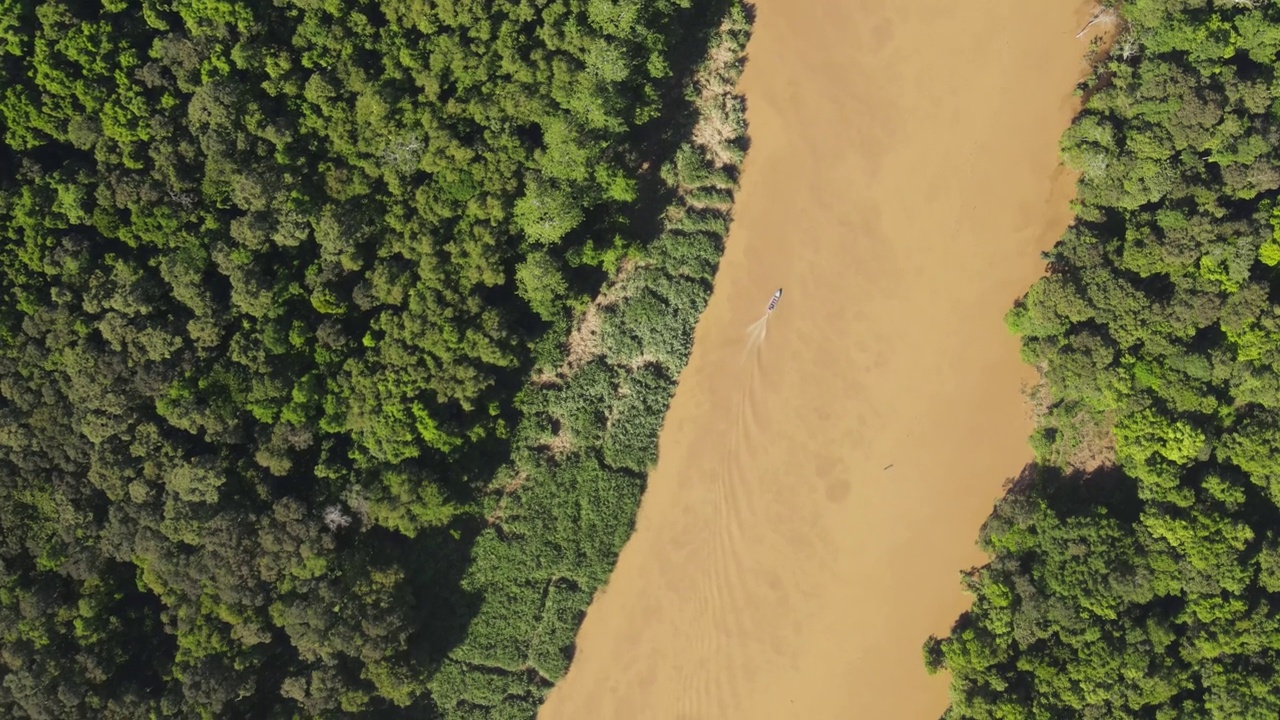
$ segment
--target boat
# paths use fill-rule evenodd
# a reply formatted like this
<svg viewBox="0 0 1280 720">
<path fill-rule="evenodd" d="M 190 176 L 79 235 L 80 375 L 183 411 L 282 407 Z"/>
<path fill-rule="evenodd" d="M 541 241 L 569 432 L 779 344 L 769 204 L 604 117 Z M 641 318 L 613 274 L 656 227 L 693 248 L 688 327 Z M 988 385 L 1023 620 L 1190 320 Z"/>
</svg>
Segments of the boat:
<svg viewBox="0 0 1280 720">
<path fill-rule="evenodd" d="M 779 288 L 772 297 L 767 307 L 766 312 L 771 313 L 777 306 L 781 298 L 783 290 Z"/>
</svg>

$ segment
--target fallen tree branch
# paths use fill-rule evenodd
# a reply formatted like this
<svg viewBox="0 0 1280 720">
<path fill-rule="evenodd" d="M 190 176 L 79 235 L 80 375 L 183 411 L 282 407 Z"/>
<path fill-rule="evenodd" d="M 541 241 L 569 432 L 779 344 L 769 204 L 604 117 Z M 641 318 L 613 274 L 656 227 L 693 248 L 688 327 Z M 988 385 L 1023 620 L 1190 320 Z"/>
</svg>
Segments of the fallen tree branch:
<svg viewBox="0 0 1280 720">
<path fill-rule="evenodd" d="M 1074 37 L 1079 38 L 1085 34 L 1090 28 L 1096 24 L 1106 22 L 1113 22 L 1116 18 L 1116 14 L 1113 8 L 1109 7 L 1100 7 L 1094 14 L 1085 26 Z"/>
</svg>

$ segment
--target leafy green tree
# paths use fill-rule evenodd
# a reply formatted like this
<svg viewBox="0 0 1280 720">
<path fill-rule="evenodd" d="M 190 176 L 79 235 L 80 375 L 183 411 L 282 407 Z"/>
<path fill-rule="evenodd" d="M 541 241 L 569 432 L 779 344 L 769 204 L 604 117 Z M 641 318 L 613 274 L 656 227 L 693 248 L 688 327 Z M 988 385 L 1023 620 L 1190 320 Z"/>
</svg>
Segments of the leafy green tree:
<svg viewBox="0 0 1280 720">
<path fill-rule="evenodd" d="M 556 261 L 543 252 L 531 255 L 518 266 L 515 275 L 518 294 L 529 303 L 531 309 L 545 320 L 553 321 L 562 309 L 562 303 L 569 290 L 563 271 Z"/>
</svg>

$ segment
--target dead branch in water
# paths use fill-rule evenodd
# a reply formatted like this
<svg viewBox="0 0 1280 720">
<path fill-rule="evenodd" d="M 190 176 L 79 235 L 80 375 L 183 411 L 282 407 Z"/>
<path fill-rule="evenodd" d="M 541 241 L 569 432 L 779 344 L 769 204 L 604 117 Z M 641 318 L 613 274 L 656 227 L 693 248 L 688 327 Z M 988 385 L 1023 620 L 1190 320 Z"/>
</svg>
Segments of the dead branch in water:
<svg viewBox="0 0 1280 720">
<path fill-rule="evenodd" d="M 1116 18 L 1116 13 L 1113 7 L 1100 7 L 1082 29 L 1074 37 L 1079 38 L 1085 34 L 1093 25 L 1100 23 L 1107 23 L 1114 22 Z"/>
</svg>

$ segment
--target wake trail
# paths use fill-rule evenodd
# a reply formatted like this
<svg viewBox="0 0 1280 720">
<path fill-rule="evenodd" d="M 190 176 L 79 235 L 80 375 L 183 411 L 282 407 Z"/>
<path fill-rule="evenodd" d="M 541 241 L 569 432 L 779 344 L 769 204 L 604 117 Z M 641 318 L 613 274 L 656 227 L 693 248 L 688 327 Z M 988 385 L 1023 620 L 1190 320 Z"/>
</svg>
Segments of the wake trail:
<svg viewBox="0 0 1280 720">
<path fill-rule="evenodd" d="M 763 348 L 769 313 L 746 329 L 742 352 L 736 367 L 724 368 L 739 378 L 739 391 L 731 411 L 733 416 L 724 441 L 722 459 L 715 471 L 716 513 L 710 539 L 711 562 L 696 601 L 708 622 L 700 623 L 690 640 L 693 646 L 714 655 L 726 651 L 731 639 L 749 632 L 749 619 L 740 612 L 750 591 L 751 573 L 745 551 L 753 510 L 749 489 L 743 485 L 747 477 L 744 454 L 748 452 L 757 434 L 753 399 L 758 388 Z M 707 674 L 693 670 L 683 678 L 678 704 L 680 717 L 696 717 L 713 708 L 724 711 L 733 704 L 737 685 L 732 673 Z"/>
<path fill-rule="evenodd" d="M 721 518 L 728 530 L 737 531 L 744 505 L 741 501 L 744 495 L 733 482 L 741 479 L 742 457 L 740 449 L 751 446 L 751 436 L 756 425 L 753 398 L 757 389 L 763 344 L 767 331 L 768 313 L 747 328 L 743 352 L 738 365 L 746 366 L 736 404 L 733 410 L 734 422 L 717 475 L 717 488 L 723 512 Z"/>
</svg>

